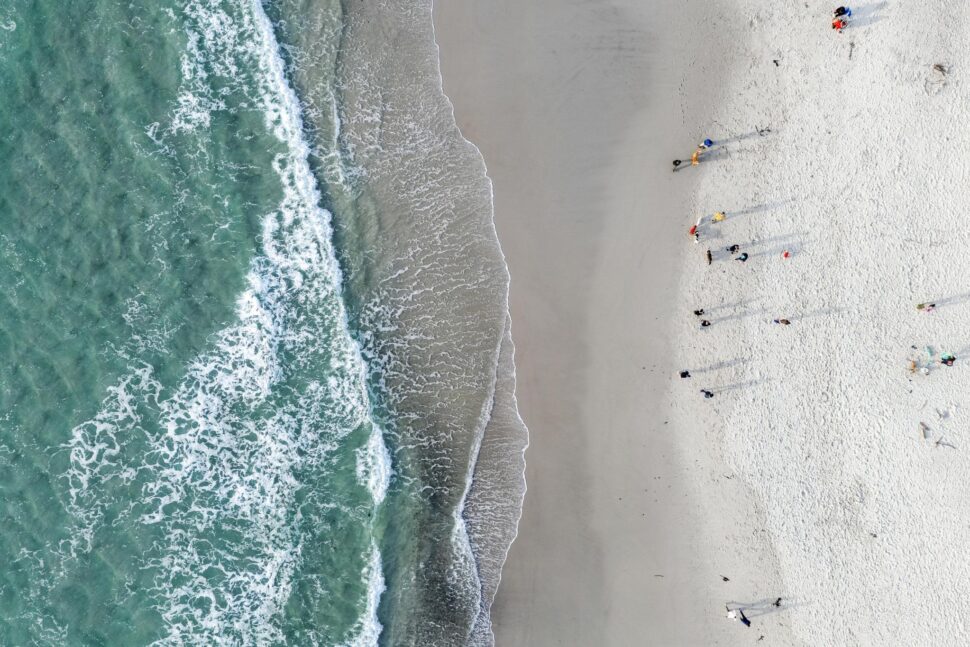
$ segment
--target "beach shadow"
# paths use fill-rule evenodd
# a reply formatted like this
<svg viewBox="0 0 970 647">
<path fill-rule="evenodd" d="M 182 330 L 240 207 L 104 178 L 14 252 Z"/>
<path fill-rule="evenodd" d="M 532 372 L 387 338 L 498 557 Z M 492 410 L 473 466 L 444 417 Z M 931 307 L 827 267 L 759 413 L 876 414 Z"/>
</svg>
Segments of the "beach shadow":
<svg viewBox="0 0 970 647">
<path fill-rule="evenodd" d="M 724 360 L 706 367 L 692 370 L 692 373 L 702 374 L 726 369 L 745 364 L 749 361 L 747 358 L 740 357 L 729 360 Z"/>
<path fill-rule="evenodd" d="M 761 249 L 754 251 L 749 251 L 749 260 L 753 258 L 775 255 L 781 255 L 784 251 L 788 251 L 793 255 L 800 253 L 804 249 L 800 239 L 806 234 L 803 232 L 797 232 L 749 242 L 747 245 L 742 247 L 741 252 L 745 251 L 745 248 L 756 247 L 761 247 Z"/>
<path fill-rule="evenodd" d="M 705 307 L 705 314 L 708 314 L 728 309 L 733 309 L 743 307 L 750 304 L 756 303 L 759 299 L 755 298 L 756 299 L 742 299 L 738 301 L 726 304 Z"/>
<path fill-rule="evenodd" d="M 709 163 L 732 158 L 731 151 L 727 146 L 731 144 L 739 143 L 745 140 L 757 137 L 765 137 L 773 133 L 772 129 L 767 127 L 763 128 L 757 127 L 754 131 L 731 137 L 721 140 L 714 141 L 713 145 L 702 154 L 699 159 L 699 166 Z M 677 172 L 692 166 L 689 154 L 686 158 L 680 159 L 681 164 L 673 166 L 673 172 Z"/>
<path fill-rule="evenodd" d="M 878 13 L 886 7 L 888 3 L 886 1 L 882 1 L 856 7 L 852 6 L 852 15 L 850 23 L 850 27 L 864 27 L 869 26 L 883 19 Z"/>
<path fill-rule="evenodd" d="M 742 609 L 748 618 L 754 618 L 768 615 L 804 606 L 806 604 L 789 601 L 784 598 L 779 606 L 775 606 L 776 598 L 770 598 L 752 602 L 747 602 L 731 601 L 726 603 L 726 607 L 729 611 Z"/>
<path fill-rule="evenodd" d="M 769 382 L 772 378 L 760 378 L 762 379 L 749 380 L 710 389 L 713 393 L 717 394 L 726 393 L 731 391 L 753 387 Z"/>
<path fill-rule="evenodd" d="M 794 203 L 794 198 L 780 201 L 766 203 L 735 211 L 725 211 L 727 218 L 726 220 L 729 221 L 742 216 L 766 212 Z"/>
<path fill-rule="evenodd" d="M 742 141 L 756 137 L 765 137 L 773 134 L 771 128 L 767 127 L 755 127 L 755 129 L 749 132 L 722 139 L 717 139 L 714 143 L 715 147 L 725 145 L 742 142 Z"/>
<path fill-rule="evenodd" d="M 707 225 L 700 233 L 701 235 L 700 240 L 700 244 L 710 244 L 714 241 L 721 241 L 723 238 L 723 234 L 714 227 Z M 719 248 L 716 246 L 711 249 L 713 256 L 717 259 Z M 717 243 L 718 246 L 721 243 Z"/>
<path fill-rule="evenodd" d="M 970 301 L 970 293 L 963 293 L 965 294 L 956 295 L 933 301 L 935 304 L 937 309 L 950 306 L 957 305 Z"/>
<path fill-rule="evenodd" d="M 763 308 L 758 308 L 758 309 L 741 312 L 716 318 L 712 320 L 712 325 L 729 321 L 744 319 L 752 316 L 765 314 L 766 310 Z"/>
<path fill-rule="evenodd" d="M 700 164 L 710 163 L 731 158 L 730 150 L 721 146 L 716 145 L 703 154 L 700 159 Z"/>
<path fill-rule="evenodd" d="M 847 311 L 847 308 L 837 307 L 831 307 L 816 310 L 800 314 L 790 318 L 794 324 L 800 321 L 842 313 Z"/>
</svg>

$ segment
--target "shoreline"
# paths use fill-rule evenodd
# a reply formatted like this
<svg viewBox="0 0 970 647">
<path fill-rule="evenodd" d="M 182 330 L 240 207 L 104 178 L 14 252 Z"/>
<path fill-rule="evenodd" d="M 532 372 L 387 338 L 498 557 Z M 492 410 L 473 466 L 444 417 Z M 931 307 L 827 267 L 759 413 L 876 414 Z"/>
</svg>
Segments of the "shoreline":
<svg viewBox="0 0 970 647">
<path fill-rule="evenodd" d="M 738 482 L 727 497 L 710 476 L 722 466 L 708 444 L 678 438 L 698 431 L 673 419 L 671 382 L 678 316 L 669 310 L 681 289 L 672 268 L 684 265 L 684 230 L 702 174 L 669 174 L 671 151 L 689 151 L 711 120 L 704 107 L 718 103 L 710 78 L 728 62 L 709 56 L 672 58 L 666 52 L 717 50 L 717 10 L 669 4 L 651 11 L 620 3 L 605 12 L 576 3 L 527 8 L 509 5 L 434 4 L 434 20 L 444 86 L 463 136 L 480 148 L 492 183 L 496 226 L 512 277 L 511 310 L 516 335 L 519 409 L 531 432 L 526 464 L 528 494 L 494 605 L 493 620 L 497 645 L 633 644 L 648 626 L 657 644 L 735 644 L 720 608 L 730 597 L 717 572 L 725 560 L 707 538 L 711 529 L 726 530 L 747 493 Z M 730 563 L 733 579 L 755 582 L 774 561 L 767 543 L 748 550 L 760 564 Z M 748 526 L 731 526 L 731 533 L 754 533 L 757 518 L 739 516 Z"/>
</svg>

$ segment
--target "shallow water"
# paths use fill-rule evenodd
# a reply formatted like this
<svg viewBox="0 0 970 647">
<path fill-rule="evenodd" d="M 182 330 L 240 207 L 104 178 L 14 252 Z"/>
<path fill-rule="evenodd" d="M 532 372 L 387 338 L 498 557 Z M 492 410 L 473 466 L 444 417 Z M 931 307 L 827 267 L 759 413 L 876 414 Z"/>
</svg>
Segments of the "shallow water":
<svg viewBox="0 0 970 647">
<path fill-rule="evenodd" d="M 490 193 L 477 152 L 459 137 L 442 94 L 430 32 L 430 7 L 330 3 L 168 0 L 145 7 L 101 0 L 91 3 L 38 1 L 0 9 L 0 114 L 8 130 L 0 140 L 0 275 L 4 276 L 0 376 L 0 473 L 7 511 L 0 532 L 0 643 L 58 645 L 487 644 L 487 604 L 519 512 L 524 429 L 514 412 L 506 305 L 507 273 L 492 230 Z M 501 471 L 476 465 L 484 433 L 500 401 L 507 447 L 490 459 Z M 492 535 L 470 515 L 493 513 Z M 481 473 L 466 509 L 466 496 L 475 470 Z M 379 46 L 393 32 L 396 49 Z"/>
</svg>

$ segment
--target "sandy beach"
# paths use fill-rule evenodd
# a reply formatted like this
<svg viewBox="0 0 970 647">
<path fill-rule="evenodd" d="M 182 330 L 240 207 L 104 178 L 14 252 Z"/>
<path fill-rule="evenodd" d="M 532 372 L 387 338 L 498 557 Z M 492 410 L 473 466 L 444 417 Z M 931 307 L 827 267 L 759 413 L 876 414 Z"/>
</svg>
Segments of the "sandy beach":
<svg viewBox="0 0 970 647">
<path fill-rule="evenodd" d="M 968 273 L 964 230 L 967 129 L 962 116 L 968 93 L 959 41 L 969 10 L 940 0 L 919 4 L 870 2 L 857 6 L 844 34 L 830 29 L 832 7 L 741 2 L 579 3 L 437 3 L 435 14 L 444 83 L 464 135 L 481 149 L 493 182 L 497 229 L 512 273 L 511 302 L 521 412 L 531 432 L 524 513 L 493 609 L 496 645 L 722 645 L 745 644 L 802 645 L 965 644 L 969 633 L 959 611 L 969 568 L 961 556 L 970 514 L 965 436 Z M 670 159 L 687 156 L 704 136 L 717 142 L 700 166 L 670 174 Z M 746 609 L 752 627 L 727 619 L 725 605 Z M 713 325 L 702 330 L 692 312 L 699 307 Z M 695 245 L 687 231 L 700 218 L 700 238 Z M 915 309 L 921 301 L 937 304 L 930 312 Z"/>
<path fill-rule="evenodd" d="M 520 410 L 530 428 L 526 502 L 518 536 L 506 565 L 493 613 L 497 645 L 639 644 L 648 628 L 650 644 L 733 644 L 724 631 L 723 605 L 727 600 L 768 597 L 779 589 L 773 556 L 760 531 L 759 510 L 743 483 L 716 477 L 730 472 L 705 443 L 694 424 L 681 425 L 670 416 L 669 398 L 682 396 L 672 383 L 680 267 L 688 250 L 684 227 L 700 174 L 670 174 L 670 159 L 676 151 L 689 155 L 718 97 L 726 61 L 715 55 L 722 7 L 667 3 L 648 9 L 631 2 L 592 6 L 578 2 L 537 4 L 452 2 L 436 4 L 435 14 L 444 83 L 464 135 L 481 149 L 494 185 L 496 223 L 512 275 L 511 300 Z M 776 636 L 784 633 L 783 625 L 771 620 Z"/>
</svg>

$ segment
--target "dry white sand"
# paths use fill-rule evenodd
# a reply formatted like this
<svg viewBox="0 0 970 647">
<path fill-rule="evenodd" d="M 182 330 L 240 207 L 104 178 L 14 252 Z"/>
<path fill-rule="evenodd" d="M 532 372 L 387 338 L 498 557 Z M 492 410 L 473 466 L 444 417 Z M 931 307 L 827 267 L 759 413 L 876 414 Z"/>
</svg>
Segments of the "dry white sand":
<svg viewBox="0 0 970 647">
<path fill-rule="evenodd" d="M 967 372 L 970 368 L 970 257 L 967 252 L 968 57 L 964 43 L 970 6 L 944 0 L 855 5 L 853 23 L 841 36 L 830 29 L 828 4 L 692 0 L 651 3 L 558 1 L 477 3 L 455 0 L 435 8 L 445 84 L 466 137 L 480 146 L 494 182 L 497 226 L 512 271 L 512 310 L 522 413 L 532 432 L 525 513 L 494 608 L 497 645 L 675 645 L 750 644 L 794 645 L 964 645 L 970 641 L 964 617 L 970 499 Z M 704 135 L 722 142 L 700 167 L 669 173 L 669 159 L 686 155 Z M 696 218 L 722 209 L 728 219 L 702 225 L 699 246 L 686 235 Z M 751 629 L 723 617 L 726 601 L 748 607 Z M 722 250 L 735 242 L 751 256 L 743 265 Z M 691 309 L 704 306 L 713 325 L 701 331 Z M 911 357 L 932 369 L 924 376 L 906 370 Z M 959 357 L 952 368 L 937 363 L 944 351 Z M 922 301 L 936 301 L 935 312 L 916 312 Z M 681 367 L 693 371 L 690 381 L 675 377 Z M 717 392 L 711 401 L 700 397 L 700 387 Z"/>
<path fill-rule="evenodd" d="M 708 330 L 700 331 L 689 312 L 679 312 L 678 359 L 687 367 L 733 362 L 702 381 L 724 391 L 705 404 L 678 400 L 677 418 L 690 426 L 700 405 L 711 413 L 701 432 L 762 503 L 767 531 L 779 557 L 794 634 L 808 645 L 966 645 L 970 637 L 964 616 L 966 583 L 970 578 L 966 546 L 970 520 L 967 428 L 970 337 L 970 257 L 967 253 L 968 97 L 967 4 L 937 0 L 914 2 L 868 2 L 855 5 L 852 24 L 841 36 L 829 29 L 826 7 L 746 1 L 720 29 L 738 36 L 727 100 L 718 105 L 709 130 L 715 139 L 770 126 L 771 135 L 732 142 L 721 156 L 703 168 L 693 216 L 724 209 L 729 219 L 702 230 L 702 245 L 692 247 L 682 279 L 683 302 L 719 307 Z M 752 256 L 745 265 L 718 255 L 712 268 L 702 258 L 708 243 L 715 251 L 735 242 Z M 959 356 L 952 369 L 936 363 L 928 376 L 907 372 L 909 357 L 931 362 L 947 351 Z M 936 300 L 937 311 L 918 313 L 916 303 Z M 770 323 L 779 316 L 793 321 L 787 328 Z M 921 420 L 929 426 L 928 440 L 919 430 Z M 947 75 L 932 69 L 944 63 Z"/>
</svg>

